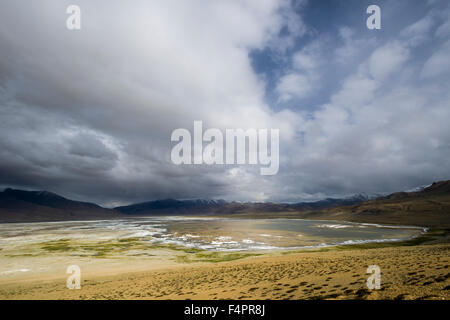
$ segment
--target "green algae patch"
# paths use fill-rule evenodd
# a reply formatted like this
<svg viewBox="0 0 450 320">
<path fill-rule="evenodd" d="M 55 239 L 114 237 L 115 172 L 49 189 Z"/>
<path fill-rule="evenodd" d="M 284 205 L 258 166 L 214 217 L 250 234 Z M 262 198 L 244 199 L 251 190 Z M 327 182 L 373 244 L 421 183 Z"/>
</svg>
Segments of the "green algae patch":
<svg viewBox="0 0 450 320">
<path fill-rule="evenodd" d="M 133 238 L 124 238 L 116 240 L 102 241 L 101 242 L 63 239 L 44 242 L 39 244 L 38 247 L 41 251 L 41 254 L 68 254 L 72 256 L 104 258 L 111 258 L 127 256 L 154 256 L 150 251 L 157 250 L 166 250 L 173 251 L 177 253 L 194 254 L 202 253 L 204 250 L 196 248 L 192 248 L 167 244 L 156 244 L 151 242 L 147 239 Z"/>
<path fill-rule="evenodd" d="M 331 251 L 361 250 L 368 249 L 388 248 L 390 247 L 413 246 L 424 245 L 438 243 L 448 243 L 448 239 L 450 232 L 450 230 L 446 229 L 433 229 L 414 238 L 406 240 L 401 241 L 383 242 L 373 242 L 357 244 L 350 244 L 346 245 L 332 246 L 324 248 L 317 249 L 313 249 L 293 250 L 281 252 L 282 255 L 285 255 L 299 253 L 326 252 Z"/>
<path fill-rule="evenodd" d="M 70 251 L 76 249 L 70 245 L 70 240 L 68 239 L 60 239 L 62 240 L 57 240 L 45 242 L 41 245 L 41 249 L 42 249 L 49 252 L 65 252 Z"/>
<path fill-rule="evenodd" d="M 152 244 L 151 248 L 154 249 L 161 249 L 177 251 L 191 254 L 196 253 L 205 252 L 206 250 L 190 247 L 179 246 L 171 244 Z"/>
<path fill-rule="evenodd" d="M 229 261 L 237 260 L 249 257 L 263 255 L 256 253 L 226 253 L 214 251 L 212 252 L 208 252 L 204 251 L 204 252 L 188 255 L 177 256 L 176 259 L 177 262 L 186 263 L 205 262 L 209 262 L 213 263 Z"/>
<path fill-rule="evenodd" d="M 40 247 L 45 253 L 69 253 L 74 256 L 87 256 L 104 258 L 123 254 L 130 250 L 146 250 L 151 248 L 151 243 L 150 245 L 136 238 L 126 238 L 128 239 L 123 239 L 101 242 L 89 242 L 77 241 L 65 239 L 46 242 L 42 243 Z"/>
</svg>

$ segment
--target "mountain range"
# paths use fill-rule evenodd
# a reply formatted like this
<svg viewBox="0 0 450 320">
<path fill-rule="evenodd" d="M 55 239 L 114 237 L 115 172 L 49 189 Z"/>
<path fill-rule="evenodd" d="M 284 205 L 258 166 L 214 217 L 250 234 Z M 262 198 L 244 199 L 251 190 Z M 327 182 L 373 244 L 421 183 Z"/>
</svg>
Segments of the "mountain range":
<svg viewBox="0 0 450 320">
<path fill-rule="evenodd" d="M 126 215 L 152 215 L 156 214 L 161 215 L 196 214 L 233 214 L 256 213 L 296 212 L 298 211 L 323 209 L 343 205 L 352 205 L 369 199 L 361 194 L 350 198 L 340 199 L 327 198 L 327 199 L 314 202 L 304 202 L 292 204 L 275 203 L 269 202 L 264 203 L 242 202 L 227 202 L 223 200 L 179 200 L 171 199 L 152 201 L 125 206 L 117 207 L 114 209 Z"/>
<path fill-rule="evenodd" d="M 46 191 L 31 191 L 17 190 L 9 188 L 0 193 L 0 222 L 25 222 L 48 221 L 75 220 L 106 219 L 121 217 L 121 214 L 115 210 L 107 209 L 93 203 L 76 201 L 68 199 L 54 193 Z"/>
<path fill-rule="evenodd" d="M 275 203 L 229 202 L 222 200 L 184 200 L 168 199 L 151 201 L 108 209 L 93 203 L 70 200 L 54 193 L 45 191 L 27 191 L 8 188 L 0 193 L 0 222 L 24 222 L 78 220 L 105 219 L 114 219 L 132 216 L 175 215 L 220 215 L 246 217 L 292 217 L 314 219 L 342 220 L 360 222 L 406 224 L 450 228 L 450 180 L 437 182 L 418 191 L 408 192 L 399 192 L 371 199 L 364 195 L 357 195 L 350 198 L 340 199 L 330 198 L 313 202 L 303 202 L 291 204 L 283 203 Z"/>
<path fill-rule="evenodd" d="M 331 208 L 326 208 L 316 211 L 304 212 L 300 214 L 300 217 L 305 218 L 340 220 L 359 222 L 378 223 L 407 224 L 450 229 L 450 181 L 440 181 L 432 184 L 419 191 L 407 192 L 398 192 L 382 197 L 358 203 L 353 205 Z"/>
</svg>

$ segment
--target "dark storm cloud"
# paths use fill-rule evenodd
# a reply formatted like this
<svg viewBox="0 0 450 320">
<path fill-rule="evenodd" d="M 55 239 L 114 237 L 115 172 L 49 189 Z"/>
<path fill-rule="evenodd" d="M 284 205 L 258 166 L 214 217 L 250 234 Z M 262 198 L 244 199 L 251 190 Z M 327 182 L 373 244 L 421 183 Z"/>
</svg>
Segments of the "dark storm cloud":
<svg viewBox="0 0 450 320">
<path fill-rule="evenodd" d="M 395 191 L 447 178 L 450 167 L 449 93 L 450 67 L 448 56 L 450 36 L 448 2 L 435 1 L 405 10 L 409 2 L 379 2 L 388 19 L 383 26 L 394 26 L 379 33 L 368 33 L 358 16 L 365 17 L 365 12 L 344 11 L 348 16 L 327 24 L 327 4 L 320 11 L 313 5 L 317 24 L 305 23 L 309 8 L 307 1 L 138 1 L 128 4 L 118 1 L 75 1 L 82 8 L 82 30 L 69 32 L 65 26 L 67 1 L 2 1 L 0 15 L 0 185 L 22 188 L 46 189 L 74 198 L 95 201 L 110 205 L 160 198 L 219 198 L 242 200 L 295 201 L 363 192 L 371 193 Z M 176 127 L 192 130 L 193 120 L 203 120 L 207 128 L 280 128 L 280 170 L 277 176 L 259 176 L 259 168 L 244 166 L 174 166 L 170 160 L 170 134 Z M 256 71 L 251 59 L 256 50 L 276 59 L 277 63 L 261 63 Z"/>
</svg>

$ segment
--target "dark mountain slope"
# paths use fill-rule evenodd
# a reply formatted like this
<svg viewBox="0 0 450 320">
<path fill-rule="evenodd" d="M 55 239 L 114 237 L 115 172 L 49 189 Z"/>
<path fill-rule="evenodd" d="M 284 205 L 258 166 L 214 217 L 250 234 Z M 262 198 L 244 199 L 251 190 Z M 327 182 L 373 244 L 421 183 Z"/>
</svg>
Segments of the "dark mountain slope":
<svg viewBox="0 0 450 320">
<path fill-rule="evenodd" d="M 76 220 L 99 219 L 107 219 L 117 217 L 121 217 L 119 213 L 113 210 L 103 208 L 95 204 L 86 202 L 73 201 L 53 193 L 45 191 L 27 191 L 10 189 L 6 189 L 4 192 L 0 192 L 0 222 L 21 222 L 44 221 Z"/>
<path fill-rule="evenodd" d="M 386 196 L 352 205 L 325 209 L 314 212 L 312 211 L 302 214 L 302 218 L 314 218 L 343 220 L 361 222 L 385 223 L 418 225 L 442 228 L 450 228 L 450 181 L 442 181 L 434 183 L 430 186 L 420 191 L 412 192 L 399 192 Z"/>
<path fill-rule="evenodd" d="M 187 214 L 244 214 L 249 213 L 253 214 L 264 213 L 293 212 L 309 210 L 315 210 L 333 207 L 341 205 L 348 205 L 357 203 L 368 199 L 361 195 L 346 199 L 329 199 L 313 202 L 308 202 L 292 204 L 272 203 L 228 202 L 221 200 L 177 200 L 171 199 L 151 201 L 147 202 L 118 207 L 114 209 L 125 214 L 132 215 L 165 215 L 170 214 L 174 215 Z"/>
<path fill-rule="evenodd" d="M 327 199 L 319 201 L 291 204 L 227 202 L 223 200 L 177 200 L 171 199 L 152 201 L 109 209 L 102 208 L 96 204 L 70 200 L 53 193 L 42 191 L 26 191 L 7 189 L 0 193 L 0 222 L 20 222 L 72 220 L 107 219 L 136 215 L 222 215 L 254 217 L 289 217 L 315 219 L 346 220 L 347 221 L 428 226 L 440 228 L 450 228 L 450 181 L 442 181 L 434 183 L 421 191 L 409 192 L 398 192 L 387 196 L 369 200 L 364 196 L 357 196 L 345 199 Z"/>
</svg>

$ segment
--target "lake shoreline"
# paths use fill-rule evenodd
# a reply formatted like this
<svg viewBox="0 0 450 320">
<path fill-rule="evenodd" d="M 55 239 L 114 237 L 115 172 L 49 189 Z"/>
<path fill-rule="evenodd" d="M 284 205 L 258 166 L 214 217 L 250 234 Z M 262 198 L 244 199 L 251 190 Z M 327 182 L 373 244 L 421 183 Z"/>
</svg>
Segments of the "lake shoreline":
<svg viewBox="0 0 450 320">
<path fill-rule="evenodd" d="M 55 263 L 48 273 L 35 273 L 19 272 L 0 278 L 0 298 L 5 299 L 267 299 L 389 299 L 412 298 L 434 299 L 449 298 L 448 293 L 449 275 L 448 271 L 450 251 L 449 230 L 432 228 L 411 239 L 391 242 L 372 242 L 330 246 L 311 249 L 234 252 L 217 252 L 177 246 L 164 246 L 154 247 L 148 256 L 136 257 L 120 256 L 123 249 L 130 250 L 142 245 L 134 239 L 124 239 L 113 243 L 93 244 L 92 249 L 84 243 L 50 242 L 40 248 L 47 252 L 42 258 L 38 256 L 33 260 L 28 256 L 18 257 L 24 261 L 38 261 L 42 265 Z M 412 286 L 397 279 L 394 283 L 399 289 L 382 292 L 371 292 L 366 290 L 363 271 L 363 264 L 378 264 L 384 268 L 390 264 L 396 265 L 404 258 L 406 266 L 400 266 L 402 278 L 414 278 L 413 274 L 420 273 L 434 285 L 419 291 L 414 279 Z M 65 266 L 76 261 L 81 261 L 80 266 L 83 273 L 82 290 L 68 290 L 65 286 L 66 275 Z M 186 281 L 181 274 L 195 274 L 209 279 L 206 284 L 197 283 L 194 278 L 189 278 L 196 284 L 194 289 L 188 293 L 180 289 Z M 269 280 L 260 279 L 261 287 L 248 287 L 248 268 L 261 272 L 268 272 L 267 276 Z M 300 285 L 295 278 L 290 277 L 285 281 L 279 274 L 298 272 L 297 264 L 311 271 L 299 274 L 300 279 L 306 279 L 307 285 Z M 77 257 L 79 248 L 86 250 L 105 250 L 103 254 Z M 219 271 L 224 273 L 223 278 L 231 284 L 227 287 L 212 275 Z M 141 281 L 161 289 L 148 291 L 140 285 Z M 353 268 L 358 268 L 358 281 L 353 281 L 356 274 L 348 275 Z M 61 251 L 65 256 L 54 260 Z M 122 291 L 114 290 L 114 286 L 120 286 Z M 31 269 L 38 269 L 40 265 L 32 265 Z M 267 265 L 273 265 L 274 270 L 267 269 Z M 152 278 L 156 275 L 160 277 L 158 281 Z M 277 295 L 286 288 L 284 295 Z M 334 283 L 333 287 L 328 287 L 329 282 Z M 142 293 L 138 292 L 136 288 L 142 288 Z M 436 271 L 435 264 L 440 266 Z M 4 258 L 3 262 L 11 260 Z M 421 263 L 414 265 L 420 259 Z M 417 292 L 412 295 L 407 292 Z"/>
</svg>

